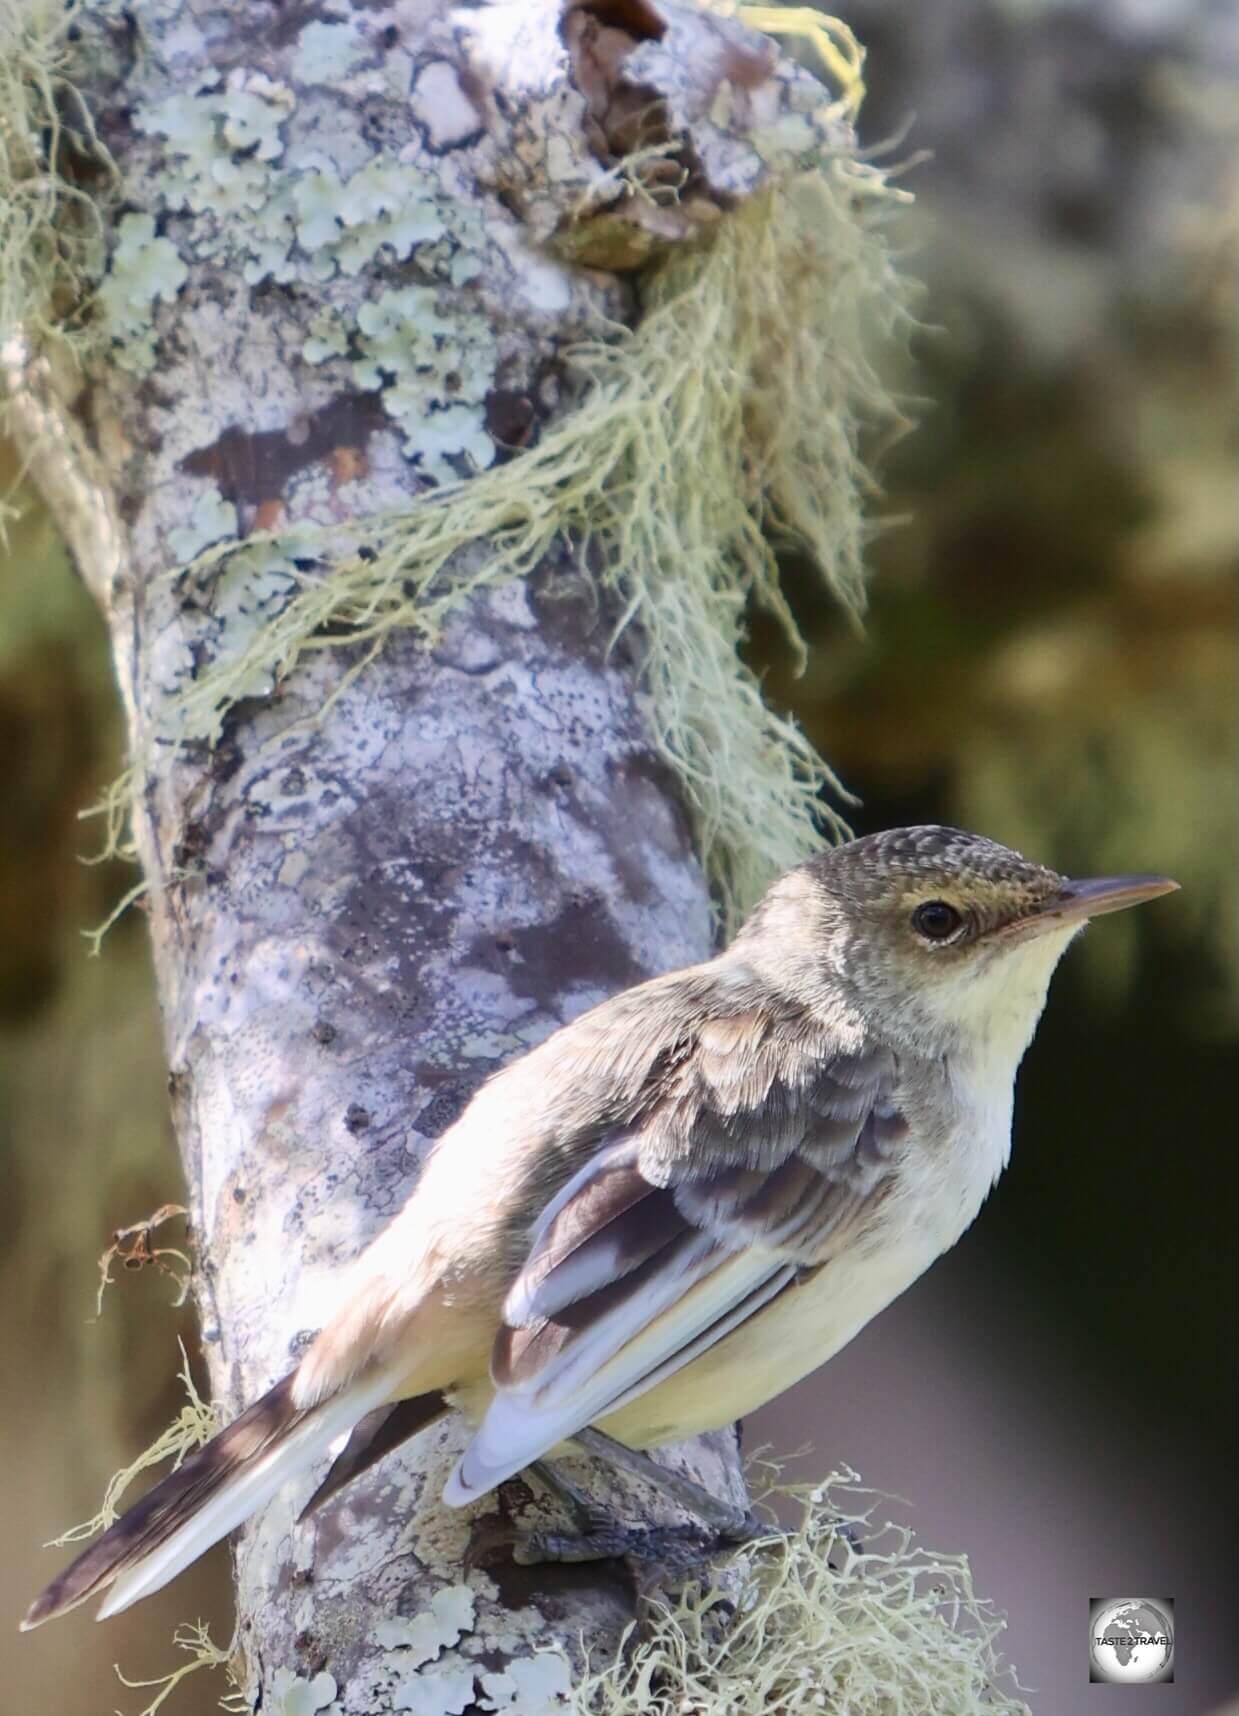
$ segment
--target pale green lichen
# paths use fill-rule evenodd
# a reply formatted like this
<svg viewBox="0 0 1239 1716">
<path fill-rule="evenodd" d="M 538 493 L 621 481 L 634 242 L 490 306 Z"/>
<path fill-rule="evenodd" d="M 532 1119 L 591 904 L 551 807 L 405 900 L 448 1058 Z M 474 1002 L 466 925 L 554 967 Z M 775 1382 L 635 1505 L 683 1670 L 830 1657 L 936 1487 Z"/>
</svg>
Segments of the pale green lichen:
<svg viewBox="0 0 1239 1716">
<path fill-rule="evenodd" d="M 521 456 L 427 496 L 411 510 L 341 527 L 288 530 L 275 541 L 296 591 L 263 628 L 213 639 L 212 665 L 182 692 L 177 717 L 189 732 L 211 739 L 244 686 L 289 675 L 304 652 L 347 640 L 377 648 L 393 629 L 410 626 L 431 638 L 465 593 L 529 572 L 562 538 L 572 539 L 620 610 L 616 629 L 638 628 L 650 738 L 683 784 L 704 859 L 727 919 L 733 922 L 775 874 L 815 848 L 822 820 L 835 831 L 845 826 L 824 798 L 839 783 L 793 723 L 766 707 L 758 681 L 737 657 L 749 600 L 767 605 L 802 649 L 780 589 L 774 541 L 798 542 L 848 609 L 861 609 L 864 478 L 858 447 L 862 426 L 900 421 L 868 357 L 878 332 L 902 323 L 904 298 L 875 218 L 891 200 L 879 173 L 841 155 L 811 172 L 786 177 L 718 223 L 708 244 L 673 252 L 645 283 L 643 316 L 636 329 L 571 353 L 581 389 L 573 407 Z M 240 547 L 211 549 L 193 573 L 200 582 L 239 575 L 273 543 L 255 538 Z M 380 373 L 393 341 L 375 306 L 375 353 L 359 358 Z"/>
<path fill-rule="evenodd" d="M 116 362 L 136 373 L 150 373 L 156 361 L 153 313 L 158 302 L 171 302 L 186 282 L 189 272 L 172 242 L 156 234 L 153 216 L 128 212 L 119 222 L 108 275 L 97 290 L 97 301 L 105 333 L 114 342 Z"/>
<path fill-rule="evenodd" d="M 136 108 L 133 123 L 141 134 L 163 138 L 172 161 L 160 176 L 161 197 L 168 210 L 196 215 L 191 255 L 235 263 L 251 285 L 268 276 L 285 283 L 294 276 L 290 258 L 295 234 L 293 210 L 275 167 L 285 149 L 282 128 L 296 104 L 287 87 L 253 73 L 244 87 L 219 87 L 218 74 L 211 74 L 194 89 Z M 170 237 L 155 237 L 152 215 L 123 216 L 107 276 L 97 294 L 120 363 L 144 373 L 155 365 L 154 309 L 158 301 L 172 296 L 188 279 L 188 265 Z"/>
<path fill-rule="evenodd" d="M 93 855 L 80 857 L 78 861 L 89 866 L 100 864 L 113 859 L 136 862 L 138 857 L 136 841 L 132 828 L 132 811 L 136 784 L 133 770 L 126 770 L 108 785 L 95 803 L 78 812 L 78 821 L 103 820 L 104 831 L 99 850 Z"/>
<path fill-rule="evenodd" d="M 858 113 L 865 94 L 863 75 L 865 52 L 851 28 L 841 20 L 812 7 L 789 4 L 784 0 L 776 0 L 775 4 L 753 4 L 746 0 L 703 0 L 709 9 L 724 15 L 736 17 L 749 28 L 775 36 L 788 36 L 796 39 L 816 57 L 839 92 L 833 109 L 852 121 Z"/>
<path fill-rule="evenodd" d="M 328 1672 L 321 1672 L 308 1681 L 286 1668 L 279 1668 L 274 1673 L 269 1684 L 264 1690 L 263 1709 L 272 1716 L 342 1716 L 341 1706 L 336 1702 L 338 1687 L 335 1678 Z"/>
<path fill-rule="evenodd" d="M 411 1712 L 415 1716 L 459 1716 L 475 1701 L 475 1673 L 470 1667 L 447 1667 L 424 1673 L 397 1686 L 393 1691 L 391 1709 L 398 1712 Z"/>
<path fill-rule="evenodd" d="M 302 349 L 302 355 L 306 362 L 317 365 L 335 357 L 342 357 L 348 353 L 350 340 L 348 324 L 344 316 L 329 310 L 320 313 L 312 318 Z"/>
<path fill-rule="evenodd" d="M 104 835 L 98 851 L 92 855 L 79 857 L 79 861 L 89 866 L 116 859 L 133 864 L 140 862 L 133 827 L 135 776 L 133 769 L 127 769 L 107 786 L 97 803 L 78 812 L 78 820 L 104 819 Z M 128 909 L 147 893 L 149 884 L 143 877 L 119 899 L 99 925 L 81 932 L 89 944 L 88 957 L 98 957 L 105 937 L 111 928 Z"/>
<path fill-rule="evenodd" d="M 162 137 L 176 165 L 166 169 L 161 178 L 162 193 L 169 208 L 216 216 L 218 230 L 213 240 L 196 231 L 195 250 L 210 256 L 233 247 L 239 233 L 228 217 L 250 216 L 263 209 L 278 187 L 270 168 L 281 156 L 284 146 L 281 128 L 295 106 L 292 91 L 267 79 L 254 79 L 249 89 L 223 88 L 181 92 L 135 110 L 134 124 L 139 133 Z"/>
<path fill-rule="evenodd" d="M 340 23 L 310 22 L 301 29 L 293 59 L 292 69 L 294 80 L 303 85 L 328 84 L 350 73 L 367 52 L 356 21 L 351 19 Z"/>
<path fill-rule="evenodd" d="M 242 277 L 248 285 L 256 285 L 268 279 L 283 285 L 297 277 L 297 266 L 293 256 L 296 240 L 296 218 L 290 190 L 279 190 L 269 197 L 262 207 L 255 212 L 248 231 L 248 251 L 241 264 Z"/>
<path fill-rule="evenodd" d="M 573 1694 L 571 1671 L 567 1658 L 557 1651 L 543 1651 L 532 1657 L 513 1657 L 503 1671 L 486 1673 L 480 1677 L 482 1693 L 477 1702 L 481 1709 L 507 1716 L 561 1716 L 569 1709 Z"/>
<path fill-rule="evenodd" d="M 320 168 L 300 176 L 291 190 L 297 217 L 297 238 L 302 249 L 311 257 L 314 276 L 327 280 L 338 270 L 345 275 L 356 277 L 388 248 L 396 261 L 407 261 L 414 247 L 441 239 L 449 231 L 446 205 L 424 173 L 415 167 L 378 158 L 343 180 L 331 168 Z"/>
<path fill-rule="evenodd" d="M 229 149 L 264 162 L 276 161 L 283 152 L 284 142 L 279 129 L 294 106 L 293 94 L 287 87 L 265 78 L 254 78 L 252 88 L 225 90 L 219 99 L 222 139 Z"/>
<path fill-rule="evenodd" d="M 192 565 L 181 577 L 184 594 L 192 593 L 200 615 L 194 651 L 187 644 L 182 654 L 181 673 L 189 682 L 197 674 L 197 655 L 249 643 L 249 665 L 229 693 L 238 697 L 251 698 L 270 696 L 278 680 L 278 669 L 272 662 L 259 660 L 254 647 L 296 598 L 302 576 L 294 556 L 299 550 L 277 538 L 252 538 L 241 555 L 232 555 L 215 578 L 202 578 Z M 208 700 L 199 700 L 192 711 L 186 704 L 185 695 L 172 685 L 170 699 L 160 711 L 160 730 L 167 739 L 214 741 L 219 731 L 219 716 Z M 209 510 L 226 505 L 213 489 L 198 503 Z"/>
<path fill-rule="evenodd" d="M 438 1589 L 427 1608 L 414 1617 L 398 1617 L 378 1622 L 375 1631 L 376 1639 L 385 1649 L 401 1651 L 400 1665 L 402 1669 L 415 1669 L 436 1659 L 443 1650 L 454 1646 L 474 1627 L 476 1608 L 475 1594 L 467 1585 L 459 1584 Z"/>
<path fill-rule="evenodd" d="M 142 133 L 163 137 L 175 164 L 161 175 L 161 191 L 169 208 L 212 217 L 213 230 L 195 229 L 191 240 L 196 255 L 226 259 L 239 267 L 250 285 L 269 277 L 284 284 L 300 276 L 322 283 L 339 274 L 353 278 L 380 260 L 407 261 L 415 248 L 449 238 L 448 253 L 454 259 L 461 248 L 462 223 L 418 167 L 379 157 L 343 178 L 331 163 L 320 160 L 291 178 L 278 167 L 285 148 L 283 126 L 296 104 L 289 87 L 251 74 L 243 88 L 213 86 L 171 96 L 136 110 L 135 125 Z M 443 276 L 459 284 L 462 275 L 448 264 Z M 309 30 L 351 30 L 351 26 L 309 25 Z M 442 260 L 437 253 L 422 259 L 432 269 Z M 320 54 L 326 50 L 326 39 L 316 38 Z"/>
<path fill-rule="evenodd" d="M 291 177 L 282 170 L 283 126 L 296 104 L 288 87 L 250 74 L 244 88 L 212 85 L 138 108 L 136 128 L 164 139 L 175 164 L 160 179 L 167 207 L 201 217 L 189 239 L 194 255 L 231 263 L 248 284 L 305 280 L 322 289 L 336 278 L 351 279 L 383 263 L 407 262 L 415 253 L 422 272 L 456 289 L 480 273 L 485 236 L 475 213 L 452 205 L 418 166 L 377 157 L 347 176 L 322 159 Z M 351 367 L 360 387 L 376 390 L 403 433 L 405 454 L 439 482 L 458 475 L 458 459 L 480 469 L 493 462 L 495 446 L 485 427 L 483 404 L 497 360 L 494 336 L 480 308 L 454 293 L 421 286 L 387 291 L 359 307 L 325 304 L 302 355 L 317 365 L 354 352 Z M 153 363 L 152 297 L 137 303 L 122 333 L 145 369 Z M 321 61 L 336 36 L 314 38 Z M 109 280 L 106 290 L 114 297 L 125 289 Z M 127 259 L 118 252 L 113 275 Z"/>
<path fill-rule="evenodd" d="M 183 1345 L 179 1341 L 182 1363 L 179 1373 L 188 1397 L 176 1419 L 130 1465 L 114 1475 L 107 1487 L 98 1513 L 88 1520 L 71 1527 L 52 1541 L 51 1546 L 62 1546 L 82 1541 L 109 1527 L 119 1516 L 121 1501 L 137 1476 L 169 1461 L 174 1471 L 189 1454 L 206 1443 L 220 1428 L 219 1410 L 215 1405 L 202 1399 L 195 1386 Z"/>
<path fill-rule="evenodd" d="M 296 237 L 303 250 L 313 256 L 335 243 L 342 229 L 343 219 L 343 187 L 339 178 L 333 171 L 317 168 L 299 175 L 292 188 L 291 194 L 297 222 Z M 334 270 L 330 263 L 325 270 L 328 275 Z"/>
<path fill-rule="evenodd" d="M 214 228 L 195 228 L 192 245 L 197 255 L 220 258 L 240 267 L 244 280 L 253 286 L 267 277 L 284 284 L 296 277 L 292 256 L 296 236 L 295 212 L 289 191 L 275 165 L 285 150 L 282 127 L 296 105 L 288 87 L 257 76 L 244 89 L 217 89 L 218 77 L 211 76 L 208 88 L 177 94 L 137 109 L 134 124 L 144 134 L 162 137 L 175 163 L 161 174 L 161 191 L 168 208 L 212 217 Z"/>
<path fill-rule="evenodd" d="M 415 285 L 387 292 L 360 307 L 357 318 L 360 356 L 351 366 L 354 377 L 362 389 L 381 389 L 385 410 L 404 432 L 404 450 L 410 458 L 417 457 L 426 473 L 440 481 L 450 481 L 457 473 L 448 458 L 463 456 L 478 470 L 492 464 L 495 447 L 485 429 L 481 406 L 461 402 L 483 399 L 493 370 L 493 341 L 484 323 L 441 312 L 442 293 L 434 288 Z"/>
<path fill-rule="evenodd" d="M 139 374 L 151 373 L 157 361 L 156 311 L 183 290 L 195 261 L 213 261 L 252 286 L 268 281 L 324 286 L 415 257 L 424 278 L 444 283 L 434 326 L 422 335 L 389 292 L 366 330 L 359 326 L 354 303 L 325 304 L 304 355 L 311 364 L 346 358 L 376 387 L 403 436 L 405 453 L 436 481 L 492 464 L 495 452 L 483 411 L 498 355 L 493 332 L 476 301 L 458 290 L 483 272 L 487 238 L 478 212 L 446 196 L 418 165 L 379 156 L 347 174 L 322 157 L 301 164 L 295 177 L 284 169 L 287 123 L 297 110 L 294 90 L 253 70 L 205 74 L 195 85 L 135 106 L 132 124 L 141 135 L 162 140 L 168 157 L 151 174 L 157 209 L 193 219 L 162 230 L 155 212 L 127 212 L 113 228 L 108 269 L 98 212 L 58 174 L 67 29 L 74 14 L 38 0 L 0 0 L 0 328 L 66 335 L 74 298 L 102 275 L 94 330 L 110 341 L 115 362 Z M 304 85 L 346 77 L 366 51 L 357 23 L 311 22 L 302 30 L 294 57 L 294 73 Z M 400 349 L 401 333 L 410 334 L 410 350 Z"/>
<path fill-rule="evenodd" d="M 251 1707 L 238 1685 L 233 1669 L 235 1640 L 226 1648 L 218 1647 L 212 1639 L 207 1625 L 201 1621 L 179 1627 L 173 1635 L 173 1646 L 188 1654 L 190 1660 L 164 1675 L 146 1679 L 132 1679 L 125 1676 L 117 1665 L 114 1670 L 120 1683 L 130 1689 L 155 1689 L 155 1695 L 136 1716 L 154 1716 L 186 1679 L 202 1669 L 222 1669 L 235 1689 L 218 1700 L 217 1707 L 234 1716 L 245 1716 Z"/>
<path fill-rule="evenodd" d="M 201 493 L 195 501 L 188 524 L 171 529 L 168 535 L 169 546 L 178 561 L 185 562 L 191 560 L 212 543 L 235 536 L 238 528 L 237 512 L 234 504 L 226 500 L 213 485 Z"/>
</svg>

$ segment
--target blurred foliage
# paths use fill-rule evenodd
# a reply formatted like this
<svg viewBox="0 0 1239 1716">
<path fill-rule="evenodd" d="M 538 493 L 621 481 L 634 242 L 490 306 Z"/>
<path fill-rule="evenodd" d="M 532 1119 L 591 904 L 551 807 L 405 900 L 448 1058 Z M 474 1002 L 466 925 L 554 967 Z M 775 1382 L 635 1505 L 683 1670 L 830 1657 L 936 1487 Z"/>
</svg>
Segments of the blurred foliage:
<svg viewBox="0 0 1239 1716">
<path fill-rule="evenodd" d="M 0 1157 L 10 1190 L 0 1228 L 0 1268 L 17 1264 L 24 1287 L 73 1348 L 73 1370 L 88 1390 L 101 1370 L 120 1360 L 116 1319 L 105 1318 L 87 1335 L 96 1275 L 93 1264 L 114 1229 L 145 1213 L 135 1206 L 173 1174 L 156 1006 L 142 924 L 136 913 L 109 940 L 107 961 L 89 960 L 83 932 L 105 915 L 134 879 L 130 865 L 82 863 L 94 843 L 80 815 L 121 767 L 123 737 L 105 629 L 96 608 L 68 564 L 51 524 L 19 481 L 12 450 L 0 445 L 0 487 L 14 511 L 0 565 L 0 1030 Z"/>
<path fill-rule="evenodd" d="M 135 878 L 130 865 L 78 862 L 99 845 L 98 824 L 78 820 L 122 766 L 122 725 L 103 622 L 59 547 L 53 528 L 18 481 L 13 451 L 0 444 L 0 495 L 13 509 L 0 562 L 0 1168 L 6 1192 L 0 1212 L 0 1294 L 13 1313 L 0 1324 L 0 1371 L 16 1381 L 0 1413 L 0 1441 L 9 1478 L 0 1482 L 0 1507 L 16 1551 L 0 1565 L 0 1610 L 14 1617 L 54 1564 L 37 1546 L 96 1510 L 108 1479 L 166 1427 L 183 1403 L 177 1335 L 194 1347 L 193 1309 L 172 1310 L 176 1285 L 153 1270 L 117 1270 L 96 1318 L 99 1261 L 115 1230 L 144 1217 L 182 1188 L 171 1138 L 159 1021 L 141 912 L 133 911 L 109 934 L 103 959 L 90 959 L 83 931 L 102 921 Z M 182 1604 L 203 1598 L 178 1591 L 175 1602 L 116 1636 L 82 1626 L 67 1679 L 64 1638 L 38 1635 L 7 1660 L 5 1708 L 55 1708 L 65 1716 L 113 1710 L 125 1696 L 107 1685 L 118 1649 L 131 1665 L 158 1664 Z M 219 1559 L 194 1580 L 196 1593 L 214 1592 L 213 1612 L 227 1610 Z"/>
<path fill-rule="evenodd" d="M 1236 958 L 1234 739 L 1236 598 L 1235 427 L 1216 379 L 1234 370 L 1232 331 L 1220 328 L 1192 343 L 1162 328 L 1162 352 L 1142 328 L 1140 371 L 1125 375 L 1110 352 L 1049 366 L 1032 360 L 993 303 L 934 296 L 947 328 L 920 335 L 918 378 L 933 399 L 921 428 L 898 447 L 885 466 L 884 510 L 895 519 L 872 549 L 871 615 L 860 639 L 818 607 L 802 618 L 812 647 L 809 672 L 796 681 L 772 627 L 758 625 L 754 650 L 774 660 L 767 691 L 793 707 L 843 778 L 868 798 L 931 797 L 938 816 L 981 829 L 1069 872 L 1165 870 L 1185 884 L 1176 915 L 1120 918 L 1083 946 L 1098 988 L 1120 999 L 1139 936 L 1164 934 L 1194 943 L 1200 965 L 1184 1006 L 1216 1027 L 1231 1016 Z M 792 585 L 794 604 L 812 602 L 804 579 Z"/>
<path fill-rule="evenodd" d="M 66 954 L 74 944 L 74 925 L 110 895 L 113 876 L 92 877 L 74 863 L 80 843 L 78 812 L 95 793 L 102 769 L 118 754 L 121 719 L 111 689 L 104 627 L 93 605 L 69 573 L 53 527 L 27 491 L 14 490 L 15 466 L 0 444 L 0 492 L 16 502 L 0 570 L 0 822 L 0 1022 L 25 1019 L 51 998 Z"/>
</svg>

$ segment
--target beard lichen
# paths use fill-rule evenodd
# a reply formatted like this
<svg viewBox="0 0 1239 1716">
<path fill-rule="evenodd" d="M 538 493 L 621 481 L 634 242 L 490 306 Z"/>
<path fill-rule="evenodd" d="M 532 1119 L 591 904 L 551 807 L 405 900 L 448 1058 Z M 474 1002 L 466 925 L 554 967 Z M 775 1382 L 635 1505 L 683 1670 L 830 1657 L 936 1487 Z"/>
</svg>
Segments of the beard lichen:
<svg viewBox="0 0 1239 1716">
<path fill-rule="evenodd" d="M 88 152 L 96 168 L 111 168 L 110 159 L 95 133 L 89 113 L 69 80 L 70 40 L 78 8 L 45 0 L 0 0 L 0 349 L 19 333 L 38 343 L 82 348 L 94 337 L 86 310 L 101 268 L 104 249 L 103 223 L 92 196 L 74 184 L 67 166 L 74 148 Z"/>
<path fill-rule="evenodd" d="M 574 1716 L 748 1716 L 758 1711 L 800 1716 L 1028 1716 L 1027 1706 L 1015 1695 L 1013 1675 L 999 1662 L 995 1644 L 1005 1622 L 975 1595 L 966 1558 L 922 1551 L 906 1529 L 874 1522 L 877 1497 L 857 1488 L 856 1474 L 844 1471 L 811 1490 L 793 1492 L 802 1513 L 794 1529 L 748 1546 L 707 1586 L 687 1585 L 667 1602 L 655 1605 L 638 1643 L 630 1636 L 612 1661 L 589 1672 L 573 1693 Z"/>
<path fill-rule="evenodd" d="M 251 1707 L 239 1684 L 236 1672 L 236 1638 L 226 1647 L 219 1647 L 211 1637 L 208 1626 L 201 1621 L 179 1625 L 171 1640 L 177 1649 L 187 1654 L 189 1660 L 163 1675 L 147 1679 L 130 1679 L 114 1664 L 114 1672 L 122 1685 L 130 1689 L 153 1690 L 154 1694 L 137 1716 L 154 1716 L 187 1678 L 203 1669 L 225 1671 L 233 1690 L 218 1699 L 216 1706 L 233 1716 L 245 1716 Z"/>
<path fill-rule="evenodd" d="M 219 1407 L 201 1397 L 194 1382 L 183 1344 L 179 1343 L 182 1362 L 179 1374 L 186 1391 L 186 1402 L 172 1423 L 128 1466 L 116 1473 L 109 1482 L 99 1510 L 92 1518 L 69 1528 L 49 1543 L 47 1547 L 61 1547 L 88 1539 L 112 1525 L 119 1516 L 121 1502 L 136 1477 L 171 1460 L 170 1470 L 176 1470 L 187 1456 L 206 1443 L 221 1427 Z"/>
<path fill-rule="evenodd" d="M 194 672 L 172 690 L 163 737 L 214 741 L 232 705 L 278 685 L 312 649 L 364 645 L 341 690 L 398 628 L 433 638 L 467 595 L 529 573 L 563 540 L 599 583 L 616 611 L 615 636 L 633 628 L 650 740 L 679 780 L 695 826 L 699 851 L 728 925 L 741 915 L 772 878 L 846 825 L 832 805 L 848 795 L 793 722 L 765 705 L 757 677 L 740 659 L 747 605 L 753 600 L 775 614 L 802 661 L 803 643 L 780 587 L 776 543 L 797 545 L 852 615 L 862 611 L 863 501 L 869 486 L 858 446 L 864 428 L 894 427 L 900 416 L 872 363 L 874 343 L 906 320 L 905 296 L 884 241 L 880 218 L 895 196 L 875 169 L 846 154 L 778 180 L 721 220 L 704 243 L 674 251 L 646 278 L 638 325 L 572 350 L 576 402 L 532 447 L 505 464 L 435 489 L 410 509 L 335 526 L 301 526 L 211 548 L 178 574 L 203 619 Z M 260 572 L 268 581 L 277 568 L 284 591 L 255 624 L 222 627 L 211 617 Z"/>
</svg>

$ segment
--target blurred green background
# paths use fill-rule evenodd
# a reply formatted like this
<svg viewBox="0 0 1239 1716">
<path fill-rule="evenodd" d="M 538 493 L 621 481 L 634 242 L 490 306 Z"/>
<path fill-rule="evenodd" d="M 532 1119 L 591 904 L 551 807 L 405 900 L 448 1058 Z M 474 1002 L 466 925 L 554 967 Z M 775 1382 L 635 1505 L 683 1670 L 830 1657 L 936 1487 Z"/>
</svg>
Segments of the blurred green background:
<svg viewBox="0 0 1239 1716">
<path fill-rule="evenodd" d="M 1078 5 L 949 0 L 925 9 L 861 0 L 842 11 L 871 49 L 865 138 L 901 154 L 933 150 L 907 173 L 918 207 L 900 226 L 909 269 L 926 281 L 920 332 L 900 376 L 920 426 L 881 459 L 869 627 L 857 638 L 794 562 L 787 583 L 811 648 L 809 672 L 795 680 L 774 627 L 753 615 L 752 658 L 862 801 L 857 830 L 919 820 L 953 820 L 1069 871 L 1167 870 L 1185 885 L 1173 902 L 1098 926 L 1072 954 L 1022 1077 L 1013 1166 L 958 1251 L 828 1368 L 747 1430 L 787 1454 L 812 1435 L 809 1472 L 843 1460 L 916 1505 L 905 1516 L 936 1548 L 971 1549 L 979 1587 L 1011 1613 L 1010 1651 L 1044 1716 L 1095 1712 L 1085 1661 L 1088 1597 L 1139 1593 L 1177 1598 L 1180 1676 L 1158 1694 L 1159 1716 L 1202 1716 L 1239 1684 L 1235 1649 L 1233 1331 L 1235 1285 L 1236 440 L 1234 255 L 1239 189 L 1234 9 L 1196 0 Z M 193 1324 L 166 1275 L 122 1271 L 94 1321 L 97 1262 L 112 1234 L 180 1193 L 141 910 L 128 912 L 93 961 L 82 932 L 103 920 L 135 879 L 121 862 L 85 866 L 101 828 L 79 816 L 122 767 L 122 735 L 103 629 L 6 448 L 0 451 L 0 492 L 20 509 L 0 565 L 0 1223 L 0 1287 L 12 1312 L 0 1328 L 0 1512 L 8 1531 L 0 1610 L 14 1617 L 63 1552 L 42 1557 L 36 1545 L 96 1509 L 104 1484 L 180 1410 L 178 1335 L 193 1349 Z M 172 1628 L 203 1613 L 227 1640 L 226 1563 L 222 1554 L 104 1632 L 83 1616 L 5 1649 L 9 1706 L 77 1716 L 143 1707 L 111 1674 L 151 1675 L 173 1665 Z M 195 1676 L 164 1707 L 173 1714 L 211 1709 L 219 1688 Z"/>
</svg>

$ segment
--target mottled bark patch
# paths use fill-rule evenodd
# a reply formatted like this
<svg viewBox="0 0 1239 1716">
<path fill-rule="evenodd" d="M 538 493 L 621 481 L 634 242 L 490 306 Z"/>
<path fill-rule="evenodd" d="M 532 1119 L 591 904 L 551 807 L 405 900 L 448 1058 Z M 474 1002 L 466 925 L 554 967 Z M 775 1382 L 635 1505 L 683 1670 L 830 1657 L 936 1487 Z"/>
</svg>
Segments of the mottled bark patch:
<svg viewBox="0 0 1239 1716">
<path fill-rule="evenodd" d="M 255 431 L 239 423 L 228 426 L 211 445 L 191 452 L 180 461 L 180 469 L 190 475 L 213 478 L 226 501 L 256 504 L 280 498 L 291 478 L 311 465 L 326 460 L 343 449 L 364 450 L 371 436 L 386 422 L 379 396 L 366 393 L 341 394 L 322 407 L 279 430 Z"/>
<path fill-rule="evenodd" d="M 471 946 L 471 957 L 481 968 L 503 973 L 513 992 L 554 1011 L 565 994 L 574 991 L 610 993 L 640 980 L 645 975 L 635 963 L 629 946 L 610 921 L 605 899 L 600 895 L 570 897 L 552 920 L 523 927 L 504 928 L 477 936 Z"/>
</svg>

